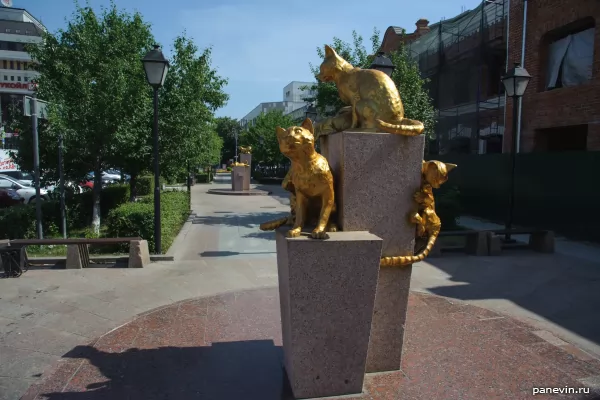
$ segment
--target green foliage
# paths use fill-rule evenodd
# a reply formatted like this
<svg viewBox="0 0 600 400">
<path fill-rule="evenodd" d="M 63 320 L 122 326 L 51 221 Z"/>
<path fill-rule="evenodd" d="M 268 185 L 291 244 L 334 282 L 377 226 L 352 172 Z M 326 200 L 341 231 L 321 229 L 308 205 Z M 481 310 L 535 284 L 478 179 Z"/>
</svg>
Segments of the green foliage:
<svg viewBox="0 0 600 400">
<path fill-rule="evenodd" d="M 107 219 L 107 235 L 111 237 L 130 237 L 139 236 L 148 241 L 149 247 L 151 252 L 155 252 L 154 243 L 154 219 L 153 196 L 148 196 L 140 201 L 132 203 L 126 203 L 111 211 Z M 161 235 L 163 251 L 166 252 L 173 242 L 183 224 L 187 219 L 189 215 L 189 194 L 184 191 L 172 191 L 161 193 Z"/>
<path fill-rule="evenodd" d="M 457 186 L 452 186 L 445 188 L 443 187 L 434 193 L 436 206 L 436 212 L 440 218 L 442 223 L 442 230 L 452 230 L 457 228 L 457 221 L 461 214 L 460 193 Z"/>
<path fill-rule="evenodd" d="M 240 126 L 238 120 L 227 117 L 221 117 L 215 119 L 216 125 L 216 132 L 223 141 L 223 145 L 220 164 L 226 164 L 236 156 L 236 145 L 235 136 L 240 134 Z"/>
<path fill-rule="evenodd" d="M 211 48 L 200 51 L 192 40 L 182 35 L 175 39 L 173 47 L 173 56 L 170 69 L 163 89 L 159 92 L 161 113 L 159 130 L 162 134 L 160 138 L 161 170 L 166 177 L 177 177 L 182 172 L 187 174 L 187 162 L 191 163 L 192 167 L 198 165 L 212 165 L 220 162 L 223 139 L 218 135 L 214 121 L 214 112 L 227 103 L 228 96 L 223 90 L 228 81 L 220 77 L 211 65 Z"/>
<path fill-rule="evenodd" d="M 139 59 L 150 49 L 154 41 L 150 28 L 139 13 L 129 14 L 118 10 L 112 2 L 97 15 L 91 7 L 78 6 L 66 28 L 54 33 L 45 33 L 42 43 L 28 46 L 28 51 L 36 63 L 36 69 L 40 72 L 38 94 L 40 98 L 49 102 L 49 126 L 41 137 L 40 149 L 46 149 L 40 159 L 42 167 L 51 171 L 57 171 L 56 145 L 58 133 L 64 134 L 65 154 L 65 170 L 67 178 L 79 180 L 89 171 L 95 171 L 97 187 L 100 183 L 100 171 L 112 166 L 126 166 L 134 172 L 130 164 L 146 165 L 149 152 L 147 144 L 149 122 L 152 110 L 151 91 L 146 82 L 143 67 Z M 98 218 L 94 218 L 94 227 L 98 232 L 100 221 L 99 212 L 96 208 Z M 19 157 L 29 157 L 30 151 L 19 151 Z M 94 197 L 100 192 L 96 189 Z"/>
<path fill-rule="evenodd" d="M 267 165 L 274 165 L 283 164 L 288 162 L 287 158 L 280 152 L 276 134 L 276 127 L 280 126 L 285 129 L 296 124 L 294 120 L 290 115 L 284 115 L 281 110 L 273 110 L 266 113 L 260 114 L 256 119 L 255 124 L 242 133 L 240 137 L 240 144 L 245 146 L 252 145 L 253 164 L 256 165 L 260 162 Z"/>
<path fill-rule="evenodd" d="M 432 135 L 435 125 L 435 110 L 425 86 L 427 81 L 421 77 L 418 66 L 410 57 L 408 49 L 402 46 L 397 51 L 388 54 L 396 68 L 391 76 L 400 92 L 403 101 L 405 112 L 405 117 L 418 120 L 424 122 L 426 135 Z M 380 47 L 380 33 L 375 29 L 370 39 L 372 50 L 369 55 L 364 45 L 362 36 L 355 31 L 352 32 L 353 41 L 351 44 L 335 37 L 330 45 L 337 53 L 355 67 L 369 68 Z M 326 116 L 332 116 L 344 105 L 341 101 L 336 87 L 333 82 L 324 83 L 317 80 L 317 84 L 313 86 L 317 93 L 315 101 L 320 114 Z M 316 76 L 319 72 L 319 65 L 310 65 L 312 73 Z M 321 59 L 324 59 L 324 48 L 318 47 L 317 53 Z"/>
<path fill-rule="evenodd" d="M 212 180 L 212 174 L 208 173 L 199 173 L 195 175 L 196 183 L 210 183 Z"/>
<path fill-rule="evenodd" d="M 36 209 L 35 204 L 27 204 L 0 209 L 0 239 L 10 239 L 37 238 L 36 223 Z M 50 236 L 57 235 L 60 231 L 60 208 L 58 202 L 52 201 L 42 202 L 42 226 L 45 235 Z"/>
<path fill-rule="evenodd" d="M 154 176 L 150 175 L 145 175 L 137 178 L 136 183 L 136 195 L 140 197 L 149 195 L 153 193 L 154 187 Z M 164 178 L 161 176 L 159 179 L 159 183 L 160 187 L 166 183 Z"/>
</svg>

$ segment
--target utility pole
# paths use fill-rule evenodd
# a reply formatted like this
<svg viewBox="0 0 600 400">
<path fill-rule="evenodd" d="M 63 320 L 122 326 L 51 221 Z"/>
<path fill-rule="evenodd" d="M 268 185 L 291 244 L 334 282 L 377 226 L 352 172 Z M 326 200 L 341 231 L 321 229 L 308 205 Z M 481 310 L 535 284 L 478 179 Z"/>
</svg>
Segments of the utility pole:
<svg viewBox="0 0 600 400">
<path fill-rule="evenodd" d="M 62 228 L 62 232 L 63 238 L 67 239 L 67 223 L 66 216 L 65 193 L 64 171 L 63 168 L 63 134 L 61 133 L 58 138 L 59 156 L 59 179 L 60 201 L 61 218 Z"/>
</svg>

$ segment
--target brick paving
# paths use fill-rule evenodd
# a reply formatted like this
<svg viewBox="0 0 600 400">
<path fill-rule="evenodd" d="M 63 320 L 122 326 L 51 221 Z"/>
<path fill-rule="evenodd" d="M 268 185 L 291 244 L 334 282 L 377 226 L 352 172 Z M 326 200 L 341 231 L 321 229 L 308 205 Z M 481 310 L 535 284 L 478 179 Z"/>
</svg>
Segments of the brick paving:
<svg viewBox="0 0 600 400">
<path fill-rule="evenodd" d="M 58 399 L 62 400 L 91 399 L 198 399 L 223 400 L 238 399 L 251 400 L 292 399 L 283 371 L 278 292 L 276 287 L 237 292 L 183 301 L 142 314 L 129 323 L 108 333 L 86 346 L 79 346 L 70 351 L 40 383 L 32 386 L 22 399 Z M 390 400 L 401 399 L 560 399 L 594 399 L 600 392 L 591 387 L 590 394 L 532 395 L 533 387 L 583 388 L 600 381 L 600 361 L 584 353 L 552 344 L 535 328 L 517 320 L 474 306 L 427 294 L 411 293 L 402 371 L 367 375 L 362 394 L 338 399 Z"/>
</svg>

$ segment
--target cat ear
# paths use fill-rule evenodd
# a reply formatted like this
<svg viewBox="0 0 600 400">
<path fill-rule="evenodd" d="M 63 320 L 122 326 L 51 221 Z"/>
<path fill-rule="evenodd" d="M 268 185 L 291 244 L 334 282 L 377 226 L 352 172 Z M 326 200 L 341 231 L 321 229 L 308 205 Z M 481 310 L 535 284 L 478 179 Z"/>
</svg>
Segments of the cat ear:
<svg viewBox="0 0 600 400">
<path fill-rule="evenodd" d="M 449 163 L 445 163 L 447 172 L 449 172 L 455 168 L 458 166 L 455 164 Z"/>
<path fill-rule="evenodd" d="M 314 127 L 312 122 L 311 119 L 307 118 L 306 118 L 301 125 L 301 127 L 307 130 L 313 134 L 314 136 Z"/>
<path fill-rule="evenodd" d="M 278 138 L 279 138 L 284 135 L 285 135 L 286 131 L 286 130 L 278 126 L 276 128 L 276 133 Z"/>
<path fill-rule="evenodd" d="M 336 55 L 336 53 L 334 49 L 327 45 L 325 45 L 325 56 L 327 57 L 331 57 Z"/>
</svg>

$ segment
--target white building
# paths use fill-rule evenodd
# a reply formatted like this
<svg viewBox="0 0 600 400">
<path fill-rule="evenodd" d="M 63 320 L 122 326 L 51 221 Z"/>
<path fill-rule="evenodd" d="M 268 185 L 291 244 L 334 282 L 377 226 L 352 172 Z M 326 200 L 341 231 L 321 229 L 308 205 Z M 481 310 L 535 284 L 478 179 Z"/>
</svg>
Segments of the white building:
<svg viewBox="0 0 600 400">
<path fill-rule="evenodd" d="M 281 110 L 285 114 L 289 114 L 301 108 L 306 106 L 306 99 L 308 99 L 315 96 L 315 92 L 309 89 L 311 87 L 316 83 L 312 82 L 307 82 L 293 81 L 284 87 L 283 92 L 283 101 L 275 102 L 267 102 L 261 103 L 240 120 L 240 123 L 243 128 L 249 125 L 252 125 L 257 117 L 263 113 L 266 113 L 273 110 Z"/>
<path fill-rule="evenodd" d="M 36 18 L 23 9 L 7 7 L 0 7 L 0 106 L 2 122 L 7 120 L 11 103 L 17 105 L 21 103 L 25 95 L 33 94 L 33 86 L 30 82 L 40 74 L 32 69 L 32 62 L 31 58 L 24 48 L 27 43 L 41 43 L 43 33 L 47 30 Z"/>
</svg>

